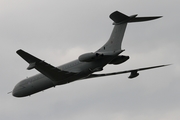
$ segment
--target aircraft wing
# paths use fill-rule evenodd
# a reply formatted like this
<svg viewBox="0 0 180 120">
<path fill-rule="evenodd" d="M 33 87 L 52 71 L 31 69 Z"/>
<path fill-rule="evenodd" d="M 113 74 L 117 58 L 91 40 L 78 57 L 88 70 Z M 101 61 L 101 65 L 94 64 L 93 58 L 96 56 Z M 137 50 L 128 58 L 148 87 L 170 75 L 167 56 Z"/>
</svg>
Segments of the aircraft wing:
<svg viewBox="0 0 180 120">
<path fill-rule="evenodd" d="M 141 68 L 130 70 L 123 71 L 110 73 L 100 74 L 92 74 L 90 75 L 85 79 L 92 78 L 100 77 L 107 76 L 115 75 L 119 74 L 130 73 L 129 79 L 130 78 L 134 78 L 138 76 L 139 75 L 138 71 L 141 71 L 151 69 L 162 67 L 164 67 L 169 65 L 171 64 L 166 64 L 168 65 L 162 65 L 149 67 Z"/>
<path fill-rule="evenodd" d="M 66 71 L 61 70 L 45 62 L 38 58 L 37 58 L 34 56 L 20 49 L 20 50 L 17 51 L 17 54 L 21 56 L 23 59 L 29 63 L 29 65 L 27 69 L 30 70 L 34 68 L 47 77 L 53 81 L 57 81 L 61 80 L 65 78 L 68 78 L 68 76 L 77 74 L 75 73 L 74 73 Z"/>
</svg>

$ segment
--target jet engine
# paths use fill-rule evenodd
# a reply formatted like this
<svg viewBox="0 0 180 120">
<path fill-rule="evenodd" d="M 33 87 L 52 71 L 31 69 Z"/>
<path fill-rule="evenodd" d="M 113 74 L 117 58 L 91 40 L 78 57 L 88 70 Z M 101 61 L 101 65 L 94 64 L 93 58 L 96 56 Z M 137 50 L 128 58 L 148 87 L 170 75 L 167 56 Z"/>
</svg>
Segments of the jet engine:
<svg viewBox="0 0 180 120">
<path fill-rule="evenodd" d="M 120 64 L 128 60 L 129 58 L 129 56 L 119 55 L 121 56 L 118 56 L 109 63 L 110 64 L 114 64 L 115 65 Z"/>
<path fill-rule="evenodd" d="M 104 55 L 103 54 L 95 53 L 90 52 L 92 53 L 87 53 L 80 55 L 78 59 L 80 60 L 78 61 L 85 62 L 91 62 L 100 58 Z"/>
</svg>

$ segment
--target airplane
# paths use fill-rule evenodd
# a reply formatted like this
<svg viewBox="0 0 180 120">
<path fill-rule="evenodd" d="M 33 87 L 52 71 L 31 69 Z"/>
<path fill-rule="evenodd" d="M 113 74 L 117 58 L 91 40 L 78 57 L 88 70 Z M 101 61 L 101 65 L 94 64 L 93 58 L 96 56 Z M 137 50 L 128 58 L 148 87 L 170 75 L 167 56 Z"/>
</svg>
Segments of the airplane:
<svg viewBox="0 0 180 120">
<path fill-rule="evenodd" d="M 20 56 L 27 62 L 29 63 L 27 70 L 35 69 L 41 73 L 25 79 L 19 82 L 14 88 L 11 94 L 15 97 L 22 97 L 29 96 L 36 93 L 55 86 L 60 85 L 66 84 L 74 81 L 93 78 L 100 77 L 115 75 L 119 74 L 130 73 L 129 79 L 130 78 L 134 78 L 138 76 L 140 71 L 151 69 L 168 66 L 169 64 L 155 66 L 135 69 L 118 72 L 99 74 L 94 74 L 94 72 L 102 71 L 104 66 L 109 65 L 107 64 L 117 65 L 121 64 L 125 62 L 129 59 L 129 56 L 121 55 L 120 54 L 124 51 L 121 47 L 122 42 L 126 27 L 128 23 L 136 22 L 140 22 L 152 20 L 157 19 L 162 17 L 163 16 L 143 17 L 137 17 L 137 15 L 128 16 L 118 11 L 114 11 L 116 12 L 111 13 L 109 17 L 113 20 L 113 24 L 114 26 L 113 30 L 109 39 L 101 48 L 94 52 L 91 52 L 80 55 L 77 59 L 73 61 L 57 67 L 55 67 L 36 57 L 28 53 L 21 49 L 17 50 L 16 53 Z"/>
</svg>

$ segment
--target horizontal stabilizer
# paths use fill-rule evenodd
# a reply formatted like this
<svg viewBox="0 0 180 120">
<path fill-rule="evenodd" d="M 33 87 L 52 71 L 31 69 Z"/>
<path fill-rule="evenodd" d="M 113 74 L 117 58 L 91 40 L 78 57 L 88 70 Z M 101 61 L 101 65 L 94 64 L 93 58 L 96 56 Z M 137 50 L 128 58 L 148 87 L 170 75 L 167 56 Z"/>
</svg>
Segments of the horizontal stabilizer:
<svg viewBox="0 0 180 120">
<path fill-rule="evenodd" d="M 113 12 L 109 17 L 116 23 L 118 23 L 126 20 L 130 18 L 126 15 L 117 11 Z"/>
<path fill-rule="evenodd" d="M 148 21 L 160 18 L 163 16 L 159 16 L 147 17 L 137 17 L 137 15 L 128 16 L 118 11 L 116 11 L 112 13 L 109 17 L 116 23 L 121 23 L 128 22 L 126 23 L 133 22 L 139 22 Z"/>
<path fill-rule="evenodd" d="M 154 17 L 137 17 L 133 19 L 131 19 L 127 22 L 139 22 L 148 21 L 160 18 L 163 16 L 156 16 Z"/>
</svg>

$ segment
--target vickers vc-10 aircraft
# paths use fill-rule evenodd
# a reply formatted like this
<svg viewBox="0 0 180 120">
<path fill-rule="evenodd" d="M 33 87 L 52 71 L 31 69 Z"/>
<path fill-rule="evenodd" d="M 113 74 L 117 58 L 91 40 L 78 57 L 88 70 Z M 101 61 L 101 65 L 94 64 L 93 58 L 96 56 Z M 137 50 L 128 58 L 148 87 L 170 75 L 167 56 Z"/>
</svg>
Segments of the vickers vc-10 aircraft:
<svg viewBox="0 0 180 120">
<path fill-rule="evenodd" d="M 86 53 L 79 56 L 78 59 L 58 67 L 55 67 L 36 57 L 22 50 L 21 49 L 17 51 L 17 54 L 20 55 L 23 59 L 29 63 L 28 70 L 34 69 L 38 70 L 42 74 L 38 74 L 21 81 L 15 86 L 12 92 L 12 95 L 16 97 L 22 97 L 29 96 L 33 94 L 55 86 L 69 83 L 78 80 L 100 77 L 114 75 L 126 73 L 130 73 L 129 79 L 130 78 L 134 78 L 138 76 L 140 74 L 137 72 L 144 70 L 162 67 L 166 66 L 168 65 L 161 65 L 129 70 L 125 71 L 117 72 L 102 74 L 93 74 L 93 73 L 98 71 L 102 71 L 104 66 L 108 64 L 118 65 L 128 60 L 129 56 L 120 55 L 124 50 L 121 49 L 121 46 L 126 27 L 128 23 L 135 22 L 139 22 L 153 20 L 161 17 L 162 16 L 150 17 L 137 17 L 137 15 L 128 16 L 124 14 L 117 11 L 114 11 L 109 17 L 115 22 L 113 23 L 114 27 L 112 33 L 109 39 L 100 49 L 95 52 Z"/>
</svg>

